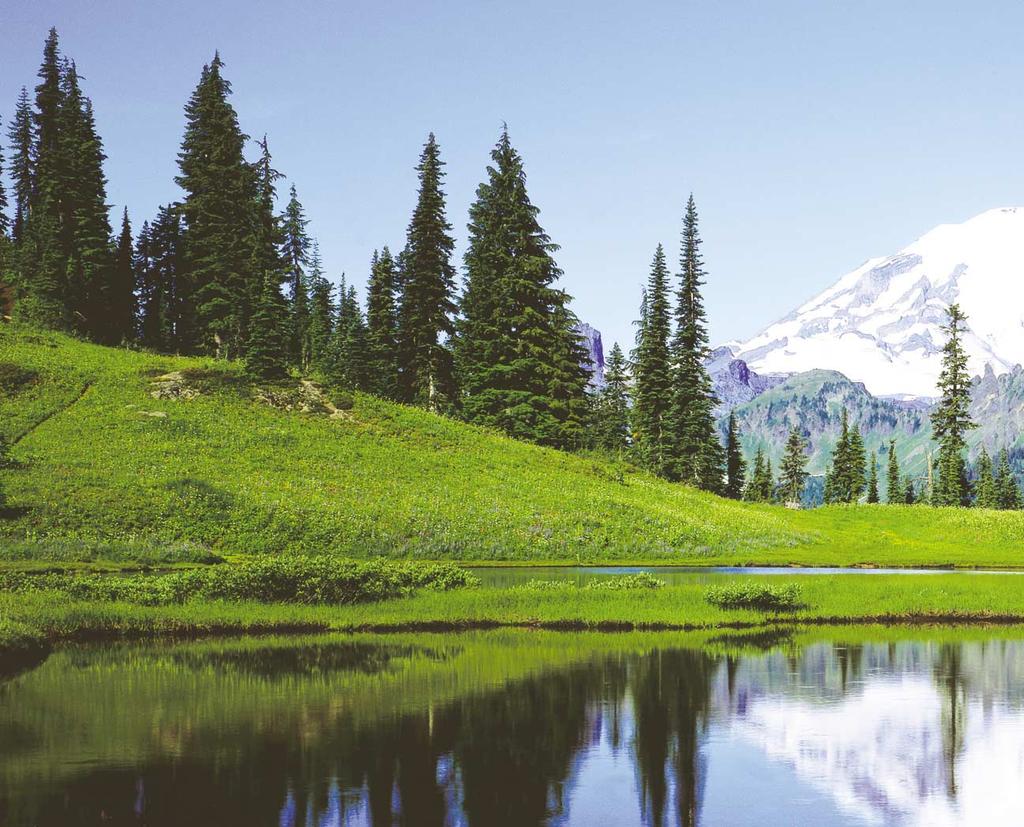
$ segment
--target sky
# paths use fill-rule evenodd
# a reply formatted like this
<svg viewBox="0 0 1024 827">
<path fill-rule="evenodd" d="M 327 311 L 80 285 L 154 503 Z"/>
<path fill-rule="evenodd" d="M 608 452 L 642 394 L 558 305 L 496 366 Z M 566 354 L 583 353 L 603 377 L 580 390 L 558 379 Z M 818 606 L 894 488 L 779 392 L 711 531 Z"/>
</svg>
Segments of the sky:
<svg viewBox="0 0 1024 827">
<path fill-rule="evenodd" d="M 692 191 L 700 214 L 708 278 L 705 293 L 712 343 L 749 338 L 872 256 L 892 254 L 938 224 L 962 221 L 991 207 L 1024 205 L 1024 3 L 899 0 L 756 2 L 488 0 L 176 1 L 0 0 L 0 112 L 5 130 L 21 85 L 33 86 L 47 29 L 56 25 L 64 53 L 76 61 L 105 143 L 109 198 L 116 217 L 125 204 L 136 225 L 182 194 L 173 182 L 186 102 L 205 64 L 219 49 L 243 130 L 255 138 L 267 134 L 276 167 L 297 187 L 330 276 L 364 286 L 374 248 L 401 249 L 416 193 L 415 164 L 428 132 L 436 133 L 447 168 L 446 189 L 460 267 L 468 210 L 504 121 L 525 163 L 529 193 L 553 242 L 577 316 L 601 330 L 605 341 L 631 345 L 641 288 L 658 241 L 676 261 L 684 202 Z"/>
</svg>

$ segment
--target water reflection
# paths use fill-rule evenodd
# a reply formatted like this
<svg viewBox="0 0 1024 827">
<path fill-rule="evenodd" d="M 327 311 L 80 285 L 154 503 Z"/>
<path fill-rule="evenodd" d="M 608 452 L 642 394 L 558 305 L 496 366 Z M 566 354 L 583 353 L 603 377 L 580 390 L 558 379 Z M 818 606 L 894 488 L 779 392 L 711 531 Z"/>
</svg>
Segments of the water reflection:
<svg viewBox="0 0 1024 827">
<path fill-rule="evenodd" d="M 473 635 L 245 642 L 155 647 L 82 648 L 58 653 L 37 669 L 0 685 L 0 824 L 299 825 L 419 825 L 978 824 L 1021 824 L 1024 801 L 1024 643 L 1015 640 L 939 641 L 797 644 L 778 640 L 765 652 L 723 641 L 703 646 L 680 636 L 570 636 L 531 633 L 489 633 Z"/>
</svg>

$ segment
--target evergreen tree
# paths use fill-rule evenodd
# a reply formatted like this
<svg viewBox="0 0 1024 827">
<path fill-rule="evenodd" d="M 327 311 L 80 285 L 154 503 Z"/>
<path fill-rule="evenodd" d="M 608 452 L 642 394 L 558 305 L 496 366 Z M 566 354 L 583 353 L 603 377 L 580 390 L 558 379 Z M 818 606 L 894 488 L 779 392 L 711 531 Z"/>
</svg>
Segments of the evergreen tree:
<svg viewBox="0 0 1024 827">
<path fill-rule="evenodd" d="M 793 503 L 800 504 L 807 477 L 805 449 L 806 443 L 797 427 L 792 427 L 785 448 L 781 464 L 780 492 L 784 502 L 788 504 Z"/>
<path fill-rule="evenodd" d="M 43 60 L 38 75 L 40 81 L 35 90 L 35 110 L 32 114 L 32 180 L 24 228 L 17 259 L 18 302 L 16 308 L 19 317 L 43 327 L 58 328 L 67 327 L 70 322 L 65 304 L 67 259 L 61 237 L 62 169 L 60 135 L 60 114 L 63 98 L 61 79 L 61 63 L 56 30 L 51 28 L 44 47 Z"/>
<path fill-rule="evenodd" d="M 867 504 L 875 504 L 880 503 L 878 483 L 878 467 L 877 456 L 872 455 L 872 461 L 870 473 L 867 486 Z"/>
<path fill-rule="evenodd" d="M 999 498 L 994 474 L 992 461 L 987 451 L 983 446 L 977 462 L 977 481 L 975 489 L 975 505 L 982 508 L 999 508 Z"/>
<path fill-rule="evenodd" d="M 250 268 L 261 280 L 261 291 L 256 299 L 249 327 L 245 353 L 248 372 L 257 377 L 269 379 L 286 376 L 289 358 L 288 335 L 289 308 L 281 290 L 282 281 L 286 278 L 287 262 L 281 254 L 284 243 L 282 228 L 274 210 L 276 197 L 275 182 L 282 176 L 273 167 L 267 141 L 265 136 L 260 143 L 261 155 L 255 167 L 256 187 L 252 213 L 255 219 Z"/>
<path fill-rule="evenodd" d="M 310 288 L 306 272 L 309 263 L 310 239 L 307 233 L 308 220 L 297 196 L 296 188 L 292 184 L 289 194 L 289 200 L 281 220 L 281 228 L 283 237 L 281 254 L 285 264 L 285 278 L 290 317 L 289 348 L 292 361 L 304 369 L 309 366 L 311 357 L 309 337 L 310 315 Z"/>
<path fill-rule="evenodd" d="M 5 187 L 3 181 L 4 158 L 3 154 L 2 145 L 0 145 L 0 239 L 6 240 L 11 228 L 11 222 L 8 213 L 8 201 Z M 2 268 L 3 261 L 0 259 L 0 278 L 2 278 L 4 272 Z"/>
<path fill-rule="evenodd" d="M 824 502 L 833 504 L 842 503 L 849 504 L 856 503 L 864 492 L 867 482 L 865 449 L 859 428 L 849 428 L 848 413 L 845 408 L 842 414 L 840 435 L 833 452 L 832 464 L 826 475 L 824 490 Z"/>
<path fill-rule="evenodd" d="M 364 391 L 368 389 L 370 364 L 365 322 L 354 287 L 347 287 L 343 278 L 339 291 L 339 304 L 337 320 L 334 327 L 332 380 L 344 388 Z"/>
<path fill-rule="evenodd" d="M 65 313 L 75 328 L 97 341 L 112 342 L 111 293 L 115 257 L 110 242 L 112 231 L 106 199 L 106 182 L 102 166 L 106 158 L 95 125 L 91 102 L 82 93 L 75 63 L 65 63 L 61 76 L 62 100 L 58 123 L 59 129 L 58 139 L 60 166 L 60 220 L 62 243 L 66 258 L 65 281 Z"/>
<path fill-rule="evenodd" d="M 196 352 L 197 334 L 194 288 L 185 256 L 181 213 L 177 204 L 160 208 L 152 224 L 145 222 L 137 239 L 135 259 L 135 274 L 137 285 L 138 338 L 144 346 L 156 350 L 190 354 Z"/>
<path fill-rule="evenodd" d="M 741 499 L 745 486 L 745 474 L 746 466 L 742 455 L 737 424 L 734 411 L 730 411 L 727 428 L 726 457 L 726 483 L 724 492 L 725 496 L 734 499 Z"/>
<path fill-rule="evenodd" d="M 311 367 L 322 372 L 327 371 L 330 362 L 331 346 L 334 330 L 334 319 L 336 312 L 333 297 L 333 285 L 324 277 L 318 245 L 314 242 L 310 259 L 310 309 L 309 340 L 309 362 Z"/>
<path fill-rule="evenodd" d="M 847 473 L 849 496 L 848 502 L 857 503 L 867 487 L 867 469 L 866 452 L 859 426 L 851 428 L 849 446 L 849 462 Z"/>
<path fill-rule="evenodd" d="M 367 288 L 367 309 L 366 318 L 368 354 L 370 362 L 370 388 L 374 394 L 397 400 L 399 393 L 398 326 L 397 305 L 398 273 L 396 262 L 386 245 L 379 255 L 375 250 L 372 261 L 370 277 Z"/>
<path fill-rule="evenodd" d="M 186 107 L 186 127 L 178 158 L 180 174 L 175 179 L 185 192 L 182 208 L 186 229 L 186 250 L 195 287 L 200 345 L 203 350 L 228 359 L 243 354 L 254 297 L 269 301 L 262 274 L 252 272 L 255 177 L 242 154 L 247 137 L 240 129 L 236 112 L 228 101 L 232 86 L 220 73 L 224 64 L 216 53 L 211 63 L 203 68 L 200 80 Z"/>
<path fill-rule="evenodd" d="M 895 440 L 890 440 L 889 446 L 888 457 L 887 490 L 887 502 L 890 504 L 896 504 L 905 502 L 905 492 L 902 483 L 895 445 Z"/>
<path fill-rule="evenodd" d="M 998 507 L 1002 509 L 1016 510 L 1021 508 L 1022 504 L 1021 493 L 1010 464 L 1008 451 L 1004 448 L 1000 451 L 998 469 L 996 481 L 996 490 Z"/>
<path fill-rule="evenodd" d="M 451 353 L 441 338 L 454 334 L 454 312 L 455 271 L 451 261 L 454 244 L 445 210 L 445 197 L 442 186 L 445 175 L 438 145 L 432 132 L 423 148 L 417 168 L 419 187 L 417 203 L 408 227 L 406 246 L 402 257 L 404 290 L 399 311 L 398 326 L 402 397 L 405 401 L 441 410 L 451 404 L 454 393 Z"/>
<path fill-rule="evenodd" d="M 7 133 L 11 148 L 11 155 L 9 173 L 12 181 L 13 209 L 12 238 L 17 245 L 22 239 L 28 214 L 33 185 L 33 142 L 34 130 L 30 99 L 26 88 L 22 87 L 16 106 L 14 115 Z"/>
<path fill-rule="evenodd" d="M 756 452 L 751 475 L 747 483 L 744 493 L 744 499 L 751 502 L 771 502 L 774 498 L 774 482 L 770 459 L 766 458 L 760 446 Z"/>
<path fill-rule="evenodd" d="M 134 338 L 136 312 L 135 293 L 136 289 L 132 231 L 129 220 L 127 208 L 123 212 L 121 231 L 117 240 L 114 267 L 108 294 L 110 330 L 106 337 L 109 342 L 119 343 Z"/>
<path fill-rule="evenodd" d="M 684 220 L 681 259 L 680 285 L 677 297 L 676 330 L 672 344 L 672 395 L 669 419 L 670 473 L 672 477 L 711 491 L 721 491 L 724 459 L 712 412 L 717 402 L 705 364 L 708 354 L 707 324 L 701 291 L 706 275 L 700 250 L 701 242 L 694 199 L 692 195 L 688 199 Z"/>
<path fill-rule="evenodd" d="M 607 451 L 618 454 L 628 449 L 630 445 L 630 412 L 629 405 L 628 370 L 625 357 L 617 342 L 612 346 L 605 368 L 605 385 L 597 394 L 595 417 L 596 442 L 599 447 Z"/>
<path fill-rule="evenodd" d="M 487 181 L 478 187 L 476 199 L 470 210 L 470 237 L 465 259 L 467 277 L 456 344 L 456 355 L 462 392 L 462 414 L 468 421 L 500 428 L 510 435 L 557 447 L 576 447 L 581 443 L 587 409 L 586 388 L 590 373 L 584 365 L 586 354 L 576 330 L 578 321 L 568 308 L 569 296 L 554 285 L 561 273 L 551 254 L 557 249 L 537 221 L 538 210 L 529 200 L 522 160 L 512 146 L 506 129 L 492 152 Z M 412 289 L 411 257 L 407 257 L 403 310 Z"/>
<path fill-rule="evenodd" d="M 775 480 L 770 457 L 766 457 L 765 461 L 763 478 L 760 482 L 760 501 L 769 503 L 775 501 Z"/>
<path fill-rule="evenodd" d="M 969 490 L 963 453 L 966 446 L 965 433 L 975 425 L 970 418 L 970 377 L 967 367 L 967 356 L 962 341 L 966 320 L 958 304 L 953 303 L 948 310 L 948 320 L 943 329 L 947 336 L 943 351 L 943 366 L 938 382 L 941 398 L 931 417 L 933 433 L 939 442 L 938 476 L 932 496 L 932 504 L 942 506 L 969 505 Z"/>
<path fill-rule="evenodd" d="M 914 483 L 911 477 L 907 476 L 905 482 L 903 489 L 904 491 L 904 504 L 913 505 L 917 503 L 918 499 L 915 489 Z"/>
<path fill-rule="evenodd" d="M 672 376 L 669 338 L 670 334 L 670 317 L 668 295 L 668 272 L 663 247 L 659 244 L 656 249 L 647 285 L 643 295 L 636 347 L 633 353 L 634 401 L 632 419 L 639 462 L 656 473 L 667 477 L 670 470 L 669 415 L 672 399 Z"/>
</svg>

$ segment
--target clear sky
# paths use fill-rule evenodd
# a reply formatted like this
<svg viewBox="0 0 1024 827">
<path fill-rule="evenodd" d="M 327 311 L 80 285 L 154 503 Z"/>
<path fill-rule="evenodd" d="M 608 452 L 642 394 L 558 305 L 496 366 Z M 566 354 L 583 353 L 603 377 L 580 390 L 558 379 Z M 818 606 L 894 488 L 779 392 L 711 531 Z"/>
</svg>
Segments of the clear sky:
<svg viewBox="0 0 1024 827">
<path fill-rule="evenodd" d="M 602 330 L 607 341 L 631 342 L 640 287 L 658 240 L 675 260 L 684 201 L 693 190 L 700 211 L 709 277 L 706 296 L 713 342 L 750 336 L 871 256 L 892 253 L 938 223 L 960 221 L 991 207 L 1024 204 L 1024 2 L 887 1 L 627 2 L 532 0 L 396 0 L 276 2 L 201 0 L 1 0 L 0 5 L 0 111 L 5 127 L 21 84 L 33 86 L 47 27 L 57 25 L 65 53 L 76 60 L 106 145 L 110 200 L 118 212 L 125 203 L 137 224 L 180 194 L 172 180 L 183 123 L 182 107 L 215 48 L 221 51 L 243 129 L 255 137 L 267 133 L 277 167 L 297 186 L 330 273 L 363 286 L 374 247 L 400 248 L 415 196 L 414 166 L 426 134 L 435 131 L 448 165 L 448 207 L 462 257 L 467 210 L 503 121 L 525 160 L 530 194 L 554 242 L 577 315 Z"/>
</svg>

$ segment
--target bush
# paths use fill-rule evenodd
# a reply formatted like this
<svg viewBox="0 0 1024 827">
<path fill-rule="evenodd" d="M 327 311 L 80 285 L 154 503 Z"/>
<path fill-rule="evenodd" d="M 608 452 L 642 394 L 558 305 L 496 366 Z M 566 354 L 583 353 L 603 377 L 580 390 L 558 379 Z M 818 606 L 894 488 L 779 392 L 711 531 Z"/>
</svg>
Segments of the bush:
<svg viewBox="0 0 1024 827">
<path fill-rule="evenodd" d="M 110 576 L 32 575 L 9 573 L 0 575 L 0 590 L 12 591 L 43 590 L 59 591 L 74 599 L 128 602 L 141 605 L 162 605 L 185 602 L 193 599 L 334 605 L 370 602 L 405 596 L 418 589 L 448 590 L 476 585 L 480 580 L 454 564 L 430 564 L 407 562 L 355 561 L 326 557 L 288 557 L 257 557 L 235 565 L 222 565 L 161 575 Z"/>
<path fill-rule="evenodd" d="M 539 591 L 562 592 L 573 590 L 576 588 L 575 584 L 568 580 L 561 579 L 557 580 L 539 579 L 530 579 L 524 583 L 512 587 L 510 590 L 517 591 Z"/>
<path fill-rule="evenodd" d="M 598 580 L 592 580 L 585 585 L 584 590 L 591 591 L 647 590 L 665 587 L 666 582 L 646 572 L 641 572 L 636 574 L 624 575 Z"/>
<path fill-rule="evenodd" d="M 734 609 L 739 608 L 772 611 L 798 610 L 803 605 L 800 601 L 801 587 L 793 583 L 774 585 L 758 581 L 745 581 L 718 586 L 713 586 L 706 589 L 705 598 L 707 602 L 718 607 Z"/>
</svg>

